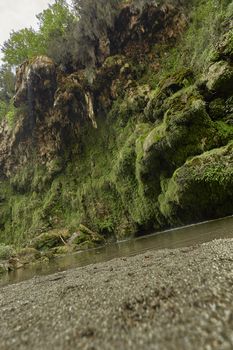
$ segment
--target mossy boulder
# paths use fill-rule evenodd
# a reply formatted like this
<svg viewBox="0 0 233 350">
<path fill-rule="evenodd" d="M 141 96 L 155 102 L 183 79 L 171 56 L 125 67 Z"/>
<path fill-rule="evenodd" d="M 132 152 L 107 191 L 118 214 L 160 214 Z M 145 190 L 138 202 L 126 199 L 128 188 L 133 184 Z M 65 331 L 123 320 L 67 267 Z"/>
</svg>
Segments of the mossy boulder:
<svg viewBox="0 0 233 350">
<path fill-rule="evenodd" d="M 52 252 L 52 256 L 57 256 L 69 254 L 73 252 L 74 251 L 74 247 L 70 245 L 67 244 L 67 245 L 60 246 L 52 248 L 50 251 L 51 254 Z"/>
<path fill-rule="evenodd" d="M 230 97 L 226 99 L 222 98 L 217 98 L 211 101 L 210 102 L 207 109 L 208 113 L 212 120 L 223 121 L 227 123 L 228 124 L 232 124 L 233 112 L 233 98 L 231 95 Z"/>
<path fill-rule="evenodd" d="M 232 214 L 233 210 L 233 144 L 232 142 L 221 148 L 212 150 L 189 160 L 180 168 L 175 172 L 164 193 L 159 199 L 160 205 L 160 209 L 162 213 L 171 225 L 182 224 L 198 221 L 210 218 L 217 218 Z"/>
<path fill-rule="evenodd" d="M 145 84 L 143 85 L 131 87 L 122 100 L 121 98 L 114 102 L 110 115 L 112 119 L 119 119 L 120 127 L 122 128 L 126 126 L 128 121 L 132 118 L 136 118 L 138 115 L 142 119 L 144 119 L 144 110 L 148 103 L 150 94 L 151 93 L 149 85 Z"/>
<path fill-rule="evenodd" d="M 200 97 L 188 92 L 183 91 L 174 96 L 166 103 L 171 104 L 162 122 L 154 127 L 145 139 L 143 145 L 143 151 L 141 155 L 139 174 L 141 181 L 149 186 L 151 182 L 152 188 L 160 190 L 159 184 L 161 175 L 168 177 L 173 173 L 175 169 L 179 167 L 185 162 L 188 157 L 200 154 L 204 151 L 213 147 L 214 143 L 218 143 L 217 138 L 217 133 L 206 110 L 204 101 Z"/>
<path fill-rule="evenodd" d="M 82 243 L 90 240 L 90 236 L 85 234 L 86 233 L 79 232 L 77 232 L 73 234 L 69 242 L 69 244 L 76 245 L 78 245 Z"/>
<path fill-rule="evenodd" d="M 210 66 L 207 76 L 207 83 L 206 85 L 209 91 L 213 93 L 217 93 L 220 95 L 226 96 L 230 96 L 233 91 L 233 69 L 231 65 L 226 61 L 219 61 Z"/>
<path fill-rule="evenodd" d="M 17 256 L 19 260 L 23 265 L 32 263 L 36 261 L 41 258 L 41 252 L 40 252 L 36 249 L 31 247 L 28 247 L 20 249 L 18 253 L 17 252 Z"/>
<path fill-rule="evenodd" d="M 82 249 L 91 248 L 101 244 L 105 244 L 105 240 L 103 236 L 95 232 L 94 232 L 85 226 L 81 224 L 80 224 L 78 230 L 71 237 L 68 241 L 69 246 L 71 246 Z"/>
<path fill-rule="evenodd" d="M 233 29 L 231 29 L 226 33 L 225 33 L 218 45 L 218 51 L 219 57 L 223 58 L 224 59 L 229 59 L 227 58 L 233 59 Z"/>
<path fill-rule="evenodd" d="M 231 124 L 229 125 L 233 125 L 233 96 L 232 96 L 226 100 L 226 115 L 224 119 L 226 123 Z"/>
<path fill-rule="evenodd" d="M 29 245 L 39 251 L 46 251 L 50 249 L 61 245 L 65 243 L 65 242 L 69 237 L 69 235 L 68 230 L 61 230 L 57 229 L 47 232 L 43 233 L 34 239 Z"/>
<path fill-rule="evenodd" d="M 217 98 L 210 102 L 208 111 L 211 118 L 213 120 L 223 119 L 226 115 L 226 108 L 225 101 L 221 98 Z"/>
<path fill-rule="evenodd" d="M 192 71 L 188 69 L 177 72 L 177 73 L 169 77 L 168 77 L 159 83 L 158 87 L 151 93 L 151 97 L 144 112 L 148 120 L 153 122 L 163 118 L 164 115 L 167 110 L 167 106 L 166 103 L 169 97 L 173 95 L 177 92 L 191 85 L 194 80 L 194 76 Z"/>
</svg>

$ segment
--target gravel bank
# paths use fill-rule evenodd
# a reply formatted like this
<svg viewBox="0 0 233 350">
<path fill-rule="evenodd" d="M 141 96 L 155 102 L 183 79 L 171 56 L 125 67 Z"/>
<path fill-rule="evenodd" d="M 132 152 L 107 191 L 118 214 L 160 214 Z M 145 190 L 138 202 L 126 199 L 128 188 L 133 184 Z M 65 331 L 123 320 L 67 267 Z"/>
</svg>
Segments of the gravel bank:
<svg viewBox="0 0 233 350">
<path fill-rule="evenodd" d="M 233 239 L 224 239 L 193 247 L 173 250 L 153 251 L 133 257 L 120 259 L 76 269 L 44 277 L 37 277 L 19 284 L 0 288 L 0 350 L 39 349 L 43 350 L 102 349 L 144 349 L 172 349 L 176 350 L 185 349 L 233 349 Z"/>
</svg>

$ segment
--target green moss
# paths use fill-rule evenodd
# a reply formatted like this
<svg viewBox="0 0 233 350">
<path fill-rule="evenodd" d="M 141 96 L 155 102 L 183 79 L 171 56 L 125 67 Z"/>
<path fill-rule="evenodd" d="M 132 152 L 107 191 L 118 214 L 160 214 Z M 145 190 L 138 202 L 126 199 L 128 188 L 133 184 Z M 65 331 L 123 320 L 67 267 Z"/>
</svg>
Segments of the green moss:
<svg viewBox="0 0 233 350">
<path fill-rule="evenodd" d="M 110 117 L 114 120 L 118 119 L 120 128 L 126 127 L 129 120 L 136 118 L 138 115 L 142 115 L 147 104 L 149 100 L 150 91 L 150 87 L 147 85 L 141 85 L 135 87 L 125 94 L 124 98 L 120 98 L 114 102 L 113 106 L 110 113 Z M 144 116 L 141 117 L 144 119 Z"/>
<path fill-rule="evenodd" d="M 232 204 L 233 202 L 232 192 L 233 180 L 233 145 L 232 141 L 229 145 L 207 152 L 200 156 L 193 158 L 185 163 L 185 165 L 178 169 L 174 174 L 168 185 L 167 189 L 164 194 L 160 196 L 159 200 L 160 204 L 160 210 L 171 225 L 179 223 L 187 223 L 191 221 L 197 221 L 209 218 L 219 217 L 232 214 L 233 208 Z"/>
<path fill-rule="evenodd" d="M 33 240 L 30 244 L 31 247 L 34 248 L 39 251 L 46 251 L 57 246 L 59 246 L 64 243 L 67 238 L 68 240 L 69 235 L 67 230 L 53 230 L 48 232 L 47 232 L 40 235 L 34 239 Z"/>
<path fill-rule="evenodd" d="M 217 98 L 210 102 L 208 111 L 210 116 L 213 120 L 223 119 L 224 118 L 226 114 L 225 105 L 225 101 L 221 98 Z"/>
<path fill-rule="evenodd" d="M 84 125 L 80 143 L 82 147 L 71 156 L 71 160 L 66 164 L 56 159 L 46 165 L 25 168 L 19 171 L 11 181 L 13 193 L 7 194 L 8 203 L 2 236 L 4 241 L 21 245 L 36 237 L 42 232 L 46 232 L 53 228 L 66 227 L 71 233 L 75 232 L 81 223 L 104 236 L 114 235 L 120 238 L 136 234 L 142 230 L 146 232 L 166 225 L 166 221 L 162 215 L 158 199 L 161 194 L 165 192 L 169 181 L 175 170 L 183 165 L 188 158 L 202 153 L 211 148 L 221 146 L 232 137 L 232 128 L 222 121 L 214 122 L 208 116 L 203 99 L 194 87 L 188 86 L 172 92 L 163 100 L 164 115 L 159 122 L 152 123 L 145 117 L 146 122 L 140 123 L 144 118 L 145 103 L 128 117 L 128 108 L 121 114 L 109 114 L 106 118 L 97 117 L 98 130 Z M 46 250 L 61 246 L 61 239 L 55 235 L 50 236 L 45 235 L 35 248 L 41 250 Z M 83 247 L 94 244 L 93 239 L 82 233 L 75 245 Z M 121 106 L 122 100 L 117 102 Z M 127 94 L 125 99 L 130 98 Z"/>
<path fill-rule="evenodd" d="M 6 115 L 6 120 L 7 118 L 8 123 L 10 126 L 12 128 L 15 122 L 15 121 L 17 114 L 16 110 L 13 103 L 13 100 L 11 100 L 9 105 L 8 108 Z"/>
<path fill-rule="evenodd" d="M 74 247 L 66 245 L 62 245 L 64 246 L 60 246 L 52 248 L 51 251 L 54 256 L 57 256 L 64 255 L 72 253 L 75 249 Z"/>
<path fill-rule="evenodd" d="M 188 69 L 183 69 L 175 73 L 177 74 L 172 75 L 161 80 L 154 91 L 150 94 L 150 99 L 144 112 L 146 116 L 149 121 L 154 122 L 162 119 L 164 115 L 168 108 L 167 104 L 168 98 L 176 93 L 182 89 L 190 87 L 194 81 L 194 77 L 192 72 Z"/>
<path fill-rule="evenodd" d="M 217 94 L 224 97 L 228 96 L 232 96 L 231 95 L 233 91 L 233 69 L 229 63 L 225 61 L 219 61 L 210 66 L 209 70 L 206 77 L 207 81 L 206 87 L 213 93 Z"/>
<path fill-rule="evenodd" d="M 154 88 L 156 88 L 161 79 L 174 75 L 180 70 L 182 71 L 184 68 L 193 70 L 196 76 L 200 76 L 204 72 L 206 72 L 211 62 L 231 56 L 232 48 L 232 27 L 229 32 L 229 26 L 230 18 L 232 18 L 233 8 L 230 0 L 222 0 L 220 4 L 218 0 L 209 0 L 205 1 L 197 0 L 192 0 L 186 4 L 188 9 L 187 13 L 188 21 L 186 30 L 175 45 L 164 43 L 156 43 L 152 49 L 152 53 L 156 57 L 147 68 L 147 72 L 142 79 L 143 82 L 147 82 Z M 153 69 L 155 59 L 158 68 Z M 216 43 L 220 41 L 220 45 L 216 49 Z"/>
<path fill-rule="evenodd" d="M 4 119 L 7 113 L 8 105 L 7 107 L 7 102 L 2 100 L 0 102 L 0 122 Z"/>
<path fill-rule="evenodd" d="M 118 156 L 113 170 L 114 172 L 114 181 L 116 185 L 116 188 L 120 196 L 122 203 L 128 212 L 131 217 L 132 223 L 131 225 L 133 230 L 131 233 L 137 230 L 133 222 L 140 226 L 148 220 L 148 209 L 150 208 L 149 204 L 140 191 L 141 184 L 140 180 L 137 176 L 138 150 L 139 149 L 138 144 L 145 136 L 150 130 L 151 126 L 147 124 L 138 124 L 133 132 L 124 145 L 121 149 Z"/>
<path fill-rule="evenodd" d="M 223 121 L 218 121 L 214 124 L 217 130 L 219 137 L 219 146 L 227 144 L 230 140 L 233 140 L 233 125 L 229 125 Z"/>
<path fill-rule="evenodd" d="M 206 111 L 204 102 L 194 89 L 187 88 L 176 93 L 169 98 L 165 100 L 165 107 L 166 112 L 163 121 L 153 129 L 151 133 L 146 138 L 143 146 L 144 154 L 141 163 L 143 163 L 141 176 L 143 181 L 149 183 L 151 177 L 151 180 L 156 179 L 158 185 L 159 177 L 153 175 L 158 171 L 166 177 L 171 175 L 174 170 L 185 162 L 188 157 L 201 153 L 205 150 L 212 148 L 218 142 L 216 138 L 217 134 L 211 121 Z M 153 186 L 157 185 L 152 180 Z"/>
<path fill-rule="evenodd" d="M 189 83 L 175 91 L 169 90 L 170 83 L 164 81 L 162 85 L 166 91 L 170 91 L 162 101 L 164 114 L 160 120 L 153 123 L 146 117 L 148 98 L 161 98 L 157 90 L 154 94 L 148 91 L 141 107 L 136 107 L 133 114 L 128 108 L 120 113 L 112 112 L 104 118 L 99 116 L 97 120 L 98 129 L 91 128 L 87 125 L 83 126 L 80 142 L 81 148 L 75 148 L 75 153 L 70 155 L 71 160 L 66 164 L 58 158 L 42 166 L 37 165 L 22 169 L 11 179 L 13 194 L 7 194 L 8 200 L 8 212 L 5 223 L 3 240 L 19 245 L 25 244 L 31 239 L 42 239 L 36 237 L 42 232 L 46 232 L 51 229 L 65 227 L 72 233 L 76 231 L 81 223 L 104 236 L 114 235 L 120 238 L 136 234 L 142 230 L 146 232 L 166 225 L 166 221 L 161 214 L 158 197 L 165 192 L 169 181 L 175 170 L 183 165 L 188 158 L 202 153 L 209 149 L 223 145 L 232 137 L 232 128 L 222 121 L 213 122 L 209 117 L 202 97 L 196 88 Z M 61 239 L 55 235 L 51 239 L 45 234 L 37 249 L 46 250 L 61 246 Z M 94 240 L 83 233 L 76 245 L 92 245 Z M 127 93 L 124 100 L 117 101 L 119 106 L 130 97 Z M 140 97 L 140 88 L 133 92 L 133 100 L 138 92 Z M 141 91 L 145 91 L 143 86 Z"/>
<path fill-rule="evenodd" d="M 85 77 L 77 73 L 65 78 L 56 95 L 57 108 L 70 117 L 70 123 L 79 121 L 78 136 L 62 146 L 57 156 L 42 165 L 35 151 L 26 165 L 17 169 L 13 176 L 0 182 L 0 242 L 22 246 L 32 241 L 36 248 L 42 251 L 51 251 L 51 256 L 69 250 L 55 230 L 66 228 L 70 235 L 80 230 L 80 235 L 71 250 L 90 247 L 104 243 L 102 237 L 114 236 L 121 238 L 171 225 L 193 221 L 190 212 L 196 220 L 201 219 L 206 211 L 209 217 L 228 213 L 226 190 L 230 188 L 232 174 L 222 167 L 220 153 L 223 158 L 222 164 L 227 168 L 227 160 L 231 165 L 231 159 L 224 155 L 224 148 L 215 151 L 233 139 L 233 115 L 232 90 L 227 91 L 221 68 L 227 67 L 226 71 L 231 70 L 231 32 L 224 34 L 224 23 L 232 6 L 229 1 L 218 2 L 214 0 L 192 0 L 187 29 L 177 43 L 156 43 L 143 62 L 139 64 L 121 55 L 107 58 L 103 66 L 98 68 L 93 84 L 88 85 Z M 84 91 L 92 89 L 97 129 L 92 128 L 86 117 Z M 205 72 L 202 89 L 196 82 L 203 70 Z M 91 229 L 87 232 L 80 229 L 80 223 Z M 211 63 L 213 75 L 208 69 Z M 196 194 L 200 194 L 200 206 Z M 199 163 L 203 173 L 198 172 Z M 218 39 L 223 40 L 215 47 Z"/>
<path fill-rule="evenodd" d="M 233 56 L 233 29 L 230 30 L 225 34 L 222 40 L 221 46 L 220 46 L 219 50 L 221 55 L 225 58 L 230 57 L 232 58 Z M 233 13 L 233 7 L 231 3 L 231 17 Z"/>
<path fill-rule="evenodd" d="M 72 244 L 77 245 L 81 244 L 82 243 L 90 240 L 90 238 L 84 233 L 80 233 L 72 242 Z"/>
<path fill-rule="evenodd" d="M 13 103 L 13 99 L 12 99 L 8 102 L 1 100 L 0 103 L 0 121 L 1 121 L 5 118 L 7 121 L 10 128 L 13 128 L 17 115 L 17 112 L 15 108 Z"/>
<path fill-rule="evenodd" d="M 37 261 L 41 258 L 41 253 L 37 250 L 35 248 L 29 247 L 25 247 L 27 248 L 21 248 L 17 253 L 17 257 L 19 260 L 21 264 L 25 265 L 33 263 Z"/>
<path fill-rule="evenodd" d="M 14 249 L 10 246 L 5 245 L 1 244 L 0 245 L 0 260 L 7 260 L 16 255 L 16 253 Z"/>
<path fill-rule="evenodd" d="M 9 205 L 9 199 L 12 194 L 12 190 L 8 180 L 2 179 L 0 179 L 0 244 L 3 243 L 7 244 L 11 241 L 9 240 L 8 239 L 8 229 L 6 229 L 10 226 L 12 214 L 11 209 Z"/>
</svg>

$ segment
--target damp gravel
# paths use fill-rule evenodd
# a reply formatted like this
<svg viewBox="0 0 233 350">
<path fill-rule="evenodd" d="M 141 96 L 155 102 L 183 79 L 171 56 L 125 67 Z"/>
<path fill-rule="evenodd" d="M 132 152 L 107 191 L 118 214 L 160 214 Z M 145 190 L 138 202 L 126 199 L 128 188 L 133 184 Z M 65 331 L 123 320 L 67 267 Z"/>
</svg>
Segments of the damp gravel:
<svg viewBox="0 0 233 350">
<path fill-rule="evenodd" d="M 207 349 L 227 350 L 233 349 L 233 239 L 222 239 L 200 245 L 172 250 L 149 251 L 133 257 L 119 258 L 106 262 L 86 266 L 47 276 L 39 276 L 27 281 L 0 288 L 0 350 L 47 350 L 71 350 L 75 349 L 102 350 L 149 349 L 157 350 Z"/>
</svg>

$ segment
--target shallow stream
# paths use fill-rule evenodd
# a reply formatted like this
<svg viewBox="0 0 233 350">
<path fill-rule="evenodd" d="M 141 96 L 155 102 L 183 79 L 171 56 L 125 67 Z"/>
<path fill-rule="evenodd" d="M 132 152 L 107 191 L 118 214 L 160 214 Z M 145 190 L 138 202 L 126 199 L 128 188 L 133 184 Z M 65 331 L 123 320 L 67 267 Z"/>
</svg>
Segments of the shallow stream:
<svg viewBox="0 0 233 350">
<path fill-rule="evenodd" d="M 184 227 L 161 232 L 150 235 L 115 243 L 109 244 L 103 247 L 60 257 L 53 260 L 47 264 L 42 264 L 35 266 L 31 266 L 24 269 L 20 269 L 10 273 L 0 279 L 0 286 L 13 283 L 18 283 L 24 280 L 27 280 L 39 275 L 47 275 L 70 269 L 106 261 L 116 258 L 122 257 L 126 257 L 143 253 L 149 250 L 170 249 L 185 247 L 210 241 L 214 239 L 227 238 L 233 238 L 233 216 L 222 219 L 215 220 Z"/>
</svg>

